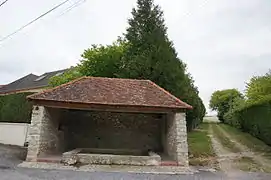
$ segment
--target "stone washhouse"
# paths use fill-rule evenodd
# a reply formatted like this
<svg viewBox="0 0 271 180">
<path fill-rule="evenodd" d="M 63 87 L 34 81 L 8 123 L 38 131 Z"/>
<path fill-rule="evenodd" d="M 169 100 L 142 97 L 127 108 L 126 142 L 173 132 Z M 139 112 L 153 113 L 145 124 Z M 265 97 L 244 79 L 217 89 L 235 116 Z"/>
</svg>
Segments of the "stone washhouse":
<svg viewBox="0 0 271 180">
<path fill-rule="evenodd" d="M 151 81 L 147 80 L 124 79 L 93 77 L 84 77 L 62 85 L 27 97 L 33 103 L 33 107 L 31 123 L 28 134 L 28 139 L 29 143 L 26 161 L 37 162 L 54 162 L 58 163 L 65 162 L 72 158 L 83 164 L 101 164 L 156 166 L 163 165 L 188 166 L 188 152 L 185 110 L 193 107 L 183 102 L 168 92 Z"/>
</svg>

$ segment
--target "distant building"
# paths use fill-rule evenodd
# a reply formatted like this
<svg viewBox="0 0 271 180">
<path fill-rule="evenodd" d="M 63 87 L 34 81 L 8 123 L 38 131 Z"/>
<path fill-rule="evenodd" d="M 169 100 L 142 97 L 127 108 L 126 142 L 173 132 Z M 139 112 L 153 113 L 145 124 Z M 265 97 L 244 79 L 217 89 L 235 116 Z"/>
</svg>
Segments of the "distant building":
<svg viewBox="0 0 271 180">
<path fill-rule="evenodd" d="M 51 77 L 60 75 L 64 73 L 67 69 L 63 69 L 65 70 L 60 70 L 51 72 L 47 72 L 39 76 L 36 75 L 31 73 L 6 85 L 1 85 L 0 88 L 0 95 L 5 95 L 14 93 L 25 92 L 40 92 L 40 91 L 48 86 L 49 80 Z"/>
</svg>

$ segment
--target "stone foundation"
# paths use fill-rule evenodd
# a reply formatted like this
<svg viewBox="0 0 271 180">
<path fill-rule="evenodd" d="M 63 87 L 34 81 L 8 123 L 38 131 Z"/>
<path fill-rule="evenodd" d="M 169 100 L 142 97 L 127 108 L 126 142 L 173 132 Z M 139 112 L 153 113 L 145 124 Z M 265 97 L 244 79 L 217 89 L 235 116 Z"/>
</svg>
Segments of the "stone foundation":
<svg viewBox="0 0 271 180">
<path fill-rule="evenodd" d="M 81 149 L 76 149 L 69 152 L 63 153 L 62 158 L 62 162 L 67 162 L 76 157 L 76 158 L 79 163 L 86 164 L 91 164 L 112 165 L 127 165 L 148 166 L 156 166 L 161 164 L 161 157 L 155 153 L 153 152 L 149 152 L 148 155 L 144 156 L 124 155 L 102 154 L 96 154 L 86 153 L 80 152 L 83 150 Z M 104 152 L 107 150 L 101 150 Z"/>
</svg>

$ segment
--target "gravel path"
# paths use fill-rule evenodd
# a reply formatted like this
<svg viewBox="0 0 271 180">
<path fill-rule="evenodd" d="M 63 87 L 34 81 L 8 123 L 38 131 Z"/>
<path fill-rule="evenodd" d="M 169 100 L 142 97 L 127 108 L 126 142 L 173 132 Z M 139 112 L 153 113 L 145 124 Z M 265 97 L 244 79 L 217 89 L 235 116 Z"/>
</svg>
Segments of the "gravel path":
<svg viewBox="0 0 271 180">
<path fill-rule="evenodd" d="M 209 135 L 211 139 L 214 150 L 218 158 L 219 165 L 221 170 L 225 172 L 225 173 L 229 175 L 230 174 L 234 172 L 238 171 L 234 165 L 233 159 L 237 157 L 236 153 L 233 153 L 229 151 L 225 148 L 223 146 L 219 141 L 214 135 L 213 128 L 211 128 L 215 125 L 209 125 Z"/>
<path fill-rule="evenodd" d="M 263 167 L 267 168 L 271 170 L 271 161 L 268 159 L 264 157 L 260 154 L 255 152 L 246 146 L 240 143 L 232 136 L 222 128 L 219 125 L 218 127 L 219 129 L 223 134 L 225 136 L 233 142 L 237 148 L 241 150 L 243 156 L 251 157 L 255 162 Z"/>
</svg>

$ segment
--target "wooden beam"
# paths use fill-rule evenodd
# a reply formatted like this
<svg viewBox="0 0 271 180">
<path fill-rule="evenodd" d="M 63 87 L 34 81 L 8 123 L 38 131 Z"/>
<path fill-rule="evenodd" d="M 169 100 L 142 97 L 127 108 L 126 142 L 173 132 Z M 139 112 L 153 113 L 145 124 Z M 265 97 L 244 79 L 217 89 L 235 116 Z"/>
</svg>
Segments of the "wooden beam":
<svg viewBox="0 0 271 180">
<path fill-rule="evenodd" d="M 186 110 L 184 109 L 177 109 L 171 108 L 157 107 L 137 106 L 132 106 L 126 105 L 128 106 L 118 105 L 114 105 L 94 104 L 90 104 L 76 103 L 64 102 L 50 101 L 44 100 L 40 100 L 38 101 L 34 101 L 34 104 L 53 108 L 69 109 L 84 110 L 101 111 L 118 112 L 122 112 L 147 113 L 159 113 L 159 114 L 163 113 L 167 113 L 182 112 Z"/>
</svg>

